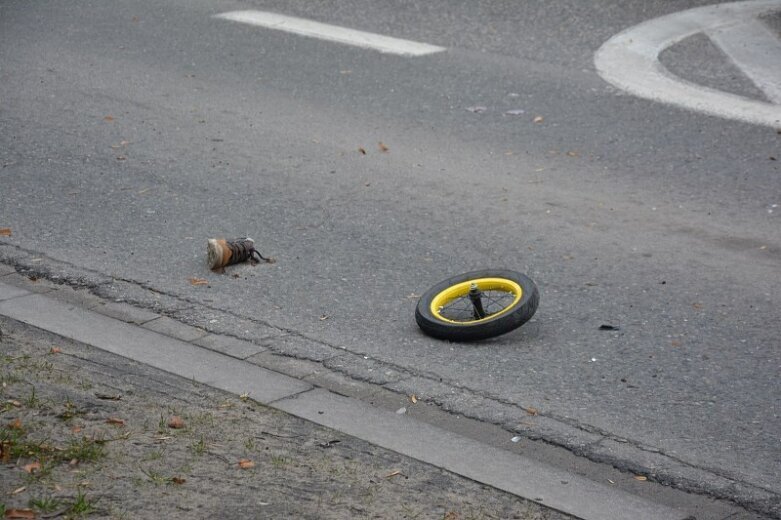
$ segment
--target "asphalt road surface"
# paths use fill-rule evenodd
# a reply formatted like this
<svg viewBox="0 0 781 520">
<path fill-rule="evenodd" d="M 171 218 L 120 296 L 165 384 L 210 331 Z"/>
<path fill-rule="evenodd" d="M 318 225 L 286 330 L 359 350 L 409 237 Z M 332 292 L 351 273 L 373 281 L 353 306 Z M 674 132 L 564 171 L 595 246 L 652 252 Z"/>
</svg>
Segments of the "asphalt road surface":
<svg viewBox="0 0 781 520">
<path fill-rule="evenodd" d="M 409 374 L 396 388 L 432 398 L 452 411 L 505 425 L 505 410 L 536 408 L 526 432 L 587 456 L 632 468 L 655 467 L 671 484 L 732 499 L 763 513 L 781 516 L 780 374 L 781 282 L 781 134 L 772 125 L 741 122 L 636 97 L 604 81 L 594 66 L 594 53 L 613 35 L 644 21 L 711 2 L 558 0 L 539 2 L 176 0 L 111 2 L 6 0 L 0 4 L 0 227 L 11 227 L 13 235 L 0 238 L 6 262 L 22 251 L 121 280 L 196 305 L 227 311 Z M 477 344 L 446 343 L 423 336 L 412 319 L 417 297 L 434 283 L 460 272 L 493 267 L 525 271 L 540 287 L 541 303 L 534 320 L 509 335 Z M 252 8 L 443 47 L 445 51 L 419 56 L 402 56 L 222 19 L 213 15 Z M 688 81 L 757 100 L 764 94 L 705 37 L 697 34 L 664 51 L 661 62 Z M 277 263 L 242 269 L 240 278 L 210 273 L 205 266 L 206 237 L 248 235 Z M 760 22 L 778 35 L 778 18 L 770 14 Z M 189 277 L 208 278 L 210 286 L 192 286 Z"/>
</svg>

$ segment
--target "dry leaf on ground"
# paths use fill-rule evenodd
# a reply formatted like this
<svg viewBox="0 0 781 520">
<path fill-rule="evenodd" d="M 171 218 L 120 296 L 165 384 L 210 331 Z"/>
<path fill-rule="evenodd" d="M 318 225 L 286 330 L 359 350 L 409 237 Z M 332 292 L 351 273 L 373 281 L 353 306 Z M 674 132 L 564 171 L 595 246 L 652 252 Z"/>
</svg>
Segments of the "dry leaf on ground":
<svg viewBox="0 0 781 520">
<path fill-rule="evenodd" d="M 182 483 L 183 485 L 186 481 L 186 479 L 179 477 L 172 477 L 171 480 L 172 483 L 181 485 Z"/>
<path fill-rule="evenodd" d="M 12 236 L 12 232 L 11 228 L 7 227 L 3 227 L 5 228 L 0 228 L 0 236 Z"/>
<path fill-rule="evenodd" d="M 638 475 L 637 475 L 633 477 L 633 478 L 638 481 L 647 481 L 647 477 Z"/>
<path fill-rule="evenodd" d="M 401 474 L 401 472 L 400 470 L 396 470 L 384 476 L 384 478 L 390 478 Z"/>
<path fill-rule="evenodd" d="M 15 495 L 20 493 L 26 490 L 26 486 L 22 486 L 22 487 L 16 489 L 11 492 L 11 495 Z"/>
<path fill-rule="evenodd" d="M 33 462 L 23 466 L 22 468 L 25 472 L 29 473 L 33 473 L 36 471 L 40 471 L 41 467 L 41 463 L 39 461 L 35 461 Z"/>
<path fill-rule="evenodd" d="M 50 350 L 50 354 L 57 354 L 62 352 L 62 350 L 58 347 L 52 347 Z"/>
<path fill-rule="evenodd" d="M 35 519 L 35 512 L 31 509 L 10 509 L 5 511 L 5 519 Z"/>
<path fill-rule="evenodd" d="M 387 152 L 389 151 L 389 147 L 384 144 L 383 142 L 379 142 L 378 144 L 379 148 L 382 152 Z"/>
<path fill-rule="evenodd" d="M 175 429 L 179 429 L 184 428 L 185 424 L 182 418 L 178 416 L 172 416 L 168 422 L 168 427 Z"/>
<path fill-rule="evenodd" d="M 252 468 L 256 465 L 255 464 L 252 460 L 248 459 L 240 459 L 238 462 L 238 466 L 242 469 L 248 469 Z"/>
<path fill-rule="evenodd" d="M 8 424 L 8 428 L 11 429 L 16 430 L 20 430 L 22 429 L 22 425 L 21 420 L 18 418 Z"/>
<path fill-rule="evenodd" d="M 366 155 L 367 154 L 366 150 L 362 147 L 359 147 L 358 150 L 362 155 Z"/>
<path fill-rule="evenodd" d="M 110 122 L 114 121 L 114 120 L 113 116 L 109 115 L 108 115 L 103 118 L 105 122 Z"/>
<path fill-rule="evenodd" d="M 208 285 L 208 280 L 200 278 L 194 277 L 193 277 L 188 278 L 188 279 L 191 285 L 196 286 L 204 285 Z"/>
<path fill-rule="evenodd" d="M 525 410 L 529 415 L 536 416 L 539 414 L 539 410 L 534 407 L 529 407 L 525 408 Z"/>
<path fill-rule="evenodd" d="M 533 118 L 533 123 L 541 123 L 544 121 L 544 117 L 538 115 Z"/>
<path fill-rule="evenodd" d="M 124 426 L 125 425 L 125 421 L 123 419 L 115 417 L 109 417 L 106 421 L 107 424 L 111 424 L 120 426 Z"/>
</svg>

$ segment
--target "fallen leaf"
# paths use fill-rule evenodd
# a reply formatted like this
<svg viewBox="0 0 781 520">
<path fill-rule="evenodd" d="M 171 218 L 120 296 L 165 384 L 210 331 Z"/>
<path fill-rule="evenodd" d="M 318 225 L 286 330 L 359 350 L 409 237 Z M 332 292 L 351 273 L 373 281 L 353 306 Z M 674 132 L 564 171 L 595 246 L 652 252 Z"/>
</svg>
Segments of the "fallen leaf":
<svg viewBox="0 0 781 520">
<path fill-rule="evenodd" d="M 459 520 L 459 514 L 455 511 L 450 511 L 444 514 L 443 520 Z"/>
<path fill-rule="evenodd" d="M 359 147 L 358 150 L 362 155 L 366 155 L 367 154 L 366 150 L 362 147 Z"/>
<path fill-rule="evenodd" d="M 704 305 L 701 303 L 696 303 L 692 304 L 692 307 L 697 310 L 700 310 L 704 308 Z"/>
<path fill-rule="evenodd" d="M 119 426 L 123 426 L 125 425 L 125 421 L 123 419 L 115 417 L 109 417 L 106 421 L 107 424 L 111 424 Z"/>
<path fill-rule="evenodd" d="M 239 395 L 240 400 L 245 401 L 247 401 L 249 398 L 249 394 L 250 393 L 246 392 Z"/>
<path fill-rule="evenodd" d="M 57 354 L 62 352 L 62 350 L 58 347 L 52 347 L 50 350 L 50 354 Z"/>
<path fill-rule="evenodd" d="M 126 156 L 123 156 L 121 155 L 116 157 L 116 160 L 121 161 L 123 161 L 127 159 Z"/>
<path fill-rule="evenodd" d="M 635 475 L 633 478 L 638 481 L 647 481 L 647 477 L 639 475 Z"/>
<path fill-rule="evenodd" d="M 409 399 L 413 404 L 416 404 L 418 400 L 415 394 L 412 394 Z"/>
<path fill-rule="evenodd" d="M 538 124 L 543 122 L 544 121 L 544 117 L 538 115 L 533 118 L 533 123 L 537 123 Z"/>
<path fill-rule="evenodd" d="M 82 427 L 78 426 L 73 426 L 70 431 L 73 433 L 79 433 L 82 431 Z"/>
<path fill-rule="evenodd" d="M 16 489 L 11 492 L 11 496 L 12 495 L 18 494 L 26 490 L 26 486 L 22 486 L 22 487 Z"/>
<path fill-rule="evenodd" d="M 108 115 L 103 118 L 105 122 L 110 122 L 114 121 L 114 120 L 113 116 L 109 115 Z"/>
<path fill-rule="evenodd" d="M 671 346 L 674 347 L 679 347 L 683 344 L 680 341 L 676 340 L 672 340 L 671 342 Z"/>
<path fill-rule="evenodd" d="M 186 479 L 179 477 L 172 477 L 171 480 L 172 483 L 180 485 L 185 483 L 186 481 Z"/>
<path fill-rule="evenodd" d="M 524 410 L 530 415 L 535 416 L 539 415 L 539 410 L 534 407 L 528 407 Z"/>
<path fill-rule="evenodd" d="M 322 314 L 319 318 L 320 321 L 324 321 L 329 319 L 331 317 L 325 314 Z"/>
<path fill-rule="evenodd" d="M 383 152 L 388 152 L 389 150 L 388 146 L 386 146 L 383 142 L 379 142 L 378 145 L 378 146 L 382 153 Z"/>
<path fill-rule="evenodd" d="M 173 416 L 168 422 L 168 427 L 175 429 L 180 429 L 185 427 L 185 424 L 181 417 L 177 416 Z"/>
<path fill-rule="evenodd" d="M 35 472 L 36 471 L 40 471 L 41 467 L 41 463 L 39 461 L 35 461 L 33 462 L 23 466 L 22 469 L 26 472 L 31 474 Z"/>
<path fill-rule="evenodd" d="M 243 459 L 239 460 L 238 465 L 241 469 L 248 469 L 252 468 L 256 465 L 255 464 L 252 460 L 248 459 Z"/>
<path fill-rule="evenodd" d="M 74 458 L 70 460 L 69 464 L 70 466 L 74 466 L 78 465 L 78 459 Z"/>
<path fill-rule="evenodd" d="M 9 509 L 5 511 L 5 519 L 35 519 L 35 512 L 31 509 Z"/>
<path fill-rule="evenodd" d="M 195 286 L 208 285 L 208 280 L 200 278 L 194 277 L 188 278 L 188 279 L 191 285 Z"/>
<path fill-rule="evenodd" d="M 17 407 L 21 407 L 22 405 L 22 403 L 16 400 L 7 400 L 6 403 L 11 405 L 12 406 Z"/>
<path fill-rule="evenodd" d="M 21 420 L 18 418 L 8 424 L 8 428 L 14 430 L 22 430 L 22 425 Z"/>
<path fill-rule="evenodd" d="M 12 229 L 8 227 L 3 227 L 5 228 L 0 228 L 0 236 L 12 236 Z"/>
<path fill-rule="evenodd" d="M 608 482 L 612 484 L 616 484 L 615 483 L 613 480 L 609 479 L 607 479 Z"/>
<path fill-rule="evenodd" d="M 506 115 L 510 115 L 514 116 L 523 115 L 525 112 L 525 110 L 521 109 L 512 109 L 514 110 L 509 110 L 505 112 Z"/>
<path fill-rule="evenodd" d="M 566 154 L 567 156 L 572 157 L 579 157 L 579 152 L 575 151 L 568 151 Z"/>
<path fill-rule="evenodd" d="M 10 442 L 4 441 L 6 442 L 0 442 L 0 461 L 3 464 L 8 464 L 10 461 L 11 450 L 11 446 Z"/>
<path fill-rule="evenodd" d="M 401 474 L 401 472 L 400 470 L 396 470 L 384 476 L 383 478 L 390 478 Z"/>
</svg>

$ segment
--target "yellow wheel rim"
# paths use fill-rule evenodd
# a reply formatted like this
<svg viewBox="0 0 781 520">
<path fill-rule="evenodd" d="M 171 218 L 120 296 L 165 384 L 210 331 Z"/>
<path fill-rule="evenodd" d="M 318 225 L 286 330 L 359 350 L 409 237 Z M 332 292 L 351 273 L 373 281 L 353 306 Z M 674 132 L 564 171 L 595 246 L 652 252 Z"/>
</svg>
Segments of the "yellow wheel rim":
<svg viewBox="0 0 781 520">
<path fill-rule="evenodd" d="M 508 312 L 522 299 L 523 291 L 519 284 L 511 280 L 503 278 L 480 278 L 465 281 L 446 288 L 434 297 L 430 306 L 431 313 L 438 319 L 449 323 L 460 324 L 471 324 L 483 322 L 497 317 Z M 466 301 L 470 306 L 469 295 L 470 288 L 474 283 L 483 294 L 497 294 L 502 295 L 501 302 L 493 306 L 495 310 L 491 311 L 491 297 L 489 296 L 489 305 L 486 309 L 488 315 L 480 319 L 453 319 L 444 315 L 447 310 Z M 505 306 L 504 301 L 509 302 Z M 458 310 L 466 310 L 466 307 Z"/>
</svg>

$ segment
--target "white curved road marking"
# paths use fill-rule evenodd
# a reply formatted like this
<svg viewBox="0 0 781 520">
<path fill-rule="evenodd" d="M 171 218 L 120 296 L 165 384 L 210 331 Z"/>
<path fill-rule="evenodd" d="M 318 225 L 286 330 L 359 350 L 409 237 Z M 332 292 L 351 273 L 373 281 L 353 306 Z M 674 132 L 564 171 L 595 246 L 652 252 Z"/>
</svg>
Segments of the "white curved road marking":
<svg viewBox="0 0 781 520">
<path fill-rule="evenodd" d="M 696 8 L 650 20 L 619 33 L 600 47 L 595 56 L 595 65 L 600 75 L 608 82 L 637 96 L 723 117 L 777 128 L 781 127 L 781 106 L 777 96 L 781 95 L 781 54 L 776 50 L 781 48 L 778 38 L 763 26 L 764 32 L 757 31 L 758 17 L 766 13 L 781 10 L 781 0 L 754 0 L 721 4 Z M 663 50 L 688 37 L 699 33 L 706 33 L 765 94 L 773 103 L 759 101 L 693 84 L 670 73 L 657 59 Z"/>
<path fill-rule="evenodd" d="M 254 10 L 228 12 L 216 15 L 215 17 L 228 20 L 292 33 L 296 34 L 374 50 L 384 53 L 406 56 L 420 56 L 445 51 L 446 48 L 352 29 L 274 13 Z"/>
</svg>

